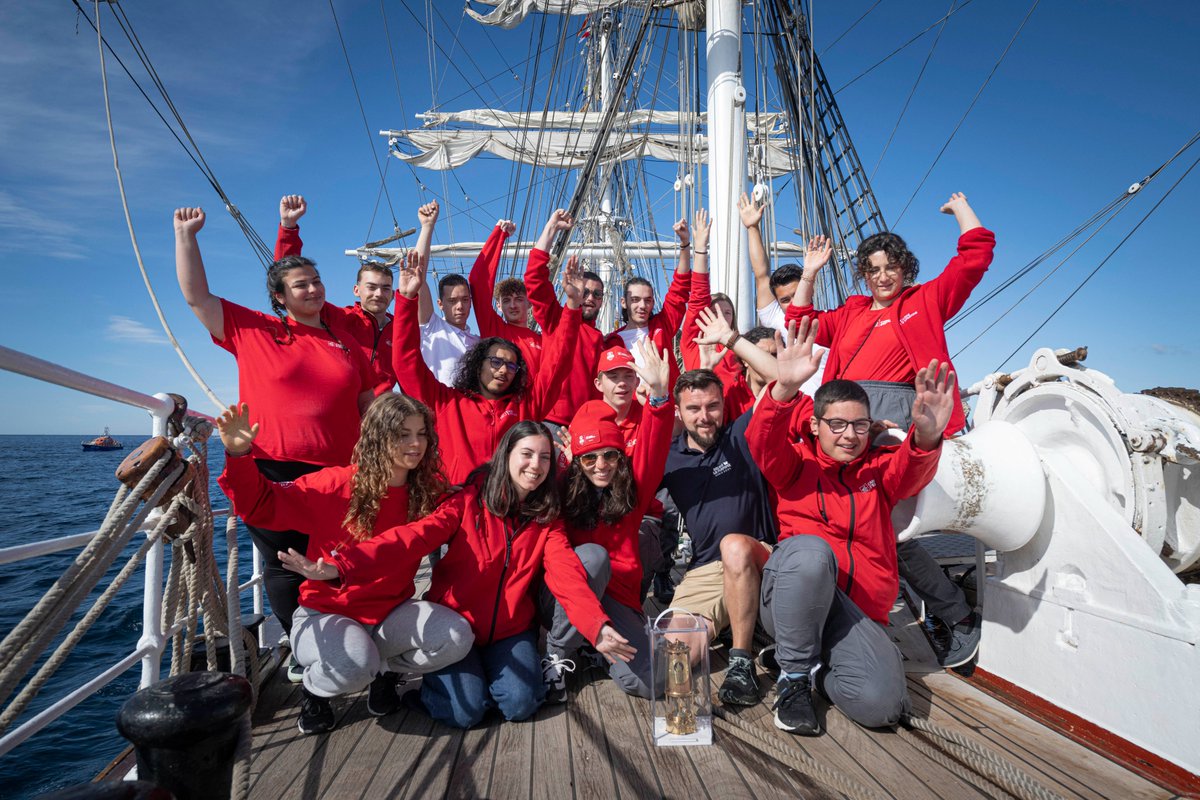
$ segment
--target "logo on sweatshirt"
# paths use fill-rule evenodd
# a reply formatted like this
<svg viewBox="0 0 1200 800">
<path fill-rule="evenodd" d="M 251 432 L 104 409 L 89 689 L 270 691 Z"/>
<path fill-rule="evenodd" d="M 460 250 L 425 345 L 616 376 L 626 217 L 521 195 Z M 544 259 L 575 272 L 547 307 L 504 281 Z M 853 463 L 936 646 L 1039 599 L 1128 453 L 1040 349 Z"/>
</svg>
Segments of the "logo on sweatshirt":
<svg viewBox="0 0 1200 800">
<path fill-rule="evenodd" d="M 913 311 L 901 317 L 899 321 L 901 325 L 905 324 L 909 320 L 920 313 L 917 311 Z"/>
<path fill-rule="evenodd" d="M 720 464 L 713 468 L 713 477 L 717 477 L 723 475 L 731 470 L 731 464 L 726 460 Z"/>
<path fill-rule="evenodd" d="M 874 479 L 872 479 L 865 484 L 863 484 L 859 489 L 859 491 L 864 493 L 869 492 L 875 489 L 877 485 L 877 481 Z"/>
</svg>

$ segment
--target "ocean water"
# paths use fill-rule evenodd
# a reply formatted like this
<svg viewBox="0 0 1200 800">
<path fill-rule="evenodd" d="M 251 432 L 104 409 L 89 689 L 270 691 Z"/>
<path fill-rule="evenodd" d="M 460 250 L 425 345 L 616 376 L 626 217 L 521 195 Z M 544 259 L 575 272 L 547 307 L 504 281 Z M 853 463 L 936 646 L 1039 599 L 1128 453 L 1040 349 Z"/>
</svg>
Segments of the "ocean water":
<svg viewBox="0 0 1200 800">
<path fill-rule="evenodd" d="M 130 449 L 148 438 L 147 434 L 117 435 L 127 448 L 123 451 L 83 452 L 79 443 L 95 434 L 74 436 L 0 436 L 6 464 L 0 475 L 0 548 L 98 529 L 119 485 L 113 473 Z M 128 744 L 116 731 L 115 720 L 121 704 L 137 689 L 141 667 L 137 664 L 112 683 L 0 759 L 0 798 L 32 798 L 50 790 L 89 781 Z M 24 721 L 134 650 L 141 633 L 143 576 L 140 567 L 17 723 Z M 0 636 L 7 635 L 76 557 L 78 550 L 71 550 L 0 567 Z M 209 464 L 214 507 L 223 508 L 229 505 L 214 483 L 222 468 L 224 453 L 217 439 L 212 441 Z M 143 534 L 135 534 L 124 557 L 119 557 L 83 607 L 85 611 L 141 543 Z M 250 545 L 243 528 L 240 532 L 242 581 L 250 574 Z M 217 557 L 223 572 L 224 530 L 218 519 Z"/>
</svg>

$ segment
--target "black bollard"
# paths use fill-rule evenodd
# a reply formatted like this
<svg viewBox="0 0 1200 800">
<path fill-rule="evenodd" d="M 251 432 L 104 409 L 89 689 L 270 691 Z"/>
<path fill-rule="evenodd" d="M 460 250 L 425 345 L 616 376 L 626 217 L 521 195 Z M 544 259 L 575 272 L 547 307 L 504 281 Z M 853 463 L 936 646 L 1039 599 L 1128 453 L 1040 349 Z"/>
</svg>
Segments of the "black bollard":
<svg viewBox="0 0 1200 800">
<path fill-rule="evenodd" d="M 176 800 L 170 792 L 145 781 L 106 781 L 75 785 L 52 793 L 39 796 L 36 800 Z"/>
<path fill-rule="evenodd" d="M 216 672 L 192 672 L 171 678 L 139 691 L 122 706 L 117 719 L 118 730 L 135 746 L 139 779 L 149 781 L 169 790 L 180 800 L 225 800 L 231 796 L 232 776 L 241 717 L 249 711 L 252 693 L 250 683 L 244 677 Z"/>
</svg>

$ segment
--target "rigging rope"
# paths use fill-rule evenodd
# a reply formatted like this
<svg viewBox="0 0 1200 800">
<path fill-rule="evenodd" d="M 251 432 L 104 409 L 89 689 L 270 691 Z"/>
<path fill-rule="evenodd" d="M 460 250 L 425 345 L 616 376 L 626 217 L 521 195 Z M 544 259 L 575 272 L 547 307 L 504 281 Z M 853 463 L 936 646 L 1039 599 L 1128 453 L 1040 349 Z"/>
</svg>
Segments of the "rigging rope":
<svg viewBox="0 0 1200 800">
<path fill-rule="evenodd" d="M 845 30 L 821 51 L 820 55 L 823 56 L 844 38 L 848 34 L 880 4 L 883 0 L 877 0 Z"/>
<path fill-rule="evenodd" d="M 897 226 L 943 155 L 981 96 L 1022 31 L 1041 0 L 1034 0 L 1028 11 L 1007 45 L 964 113 L 939 151 L 893 224 L 893 227 Z"/>
<path fill-rule="evenodd" d="M 112 116 L 102 33 L 99 10 L 99 0 L 95 0 L 96 6 L 96 21 L 94 27 L 97 34 L 106 119 L 110 143 L 122 206 L 138 268 L 156 314 L 163 329 L 170 343 L 188 372 L 219 412 L 223 411 L 226 407 L 200 375 L 193 365 L 175 336 L 167 320 L 147 272 L 134 228 L 119 161 Z"/>
</svg>

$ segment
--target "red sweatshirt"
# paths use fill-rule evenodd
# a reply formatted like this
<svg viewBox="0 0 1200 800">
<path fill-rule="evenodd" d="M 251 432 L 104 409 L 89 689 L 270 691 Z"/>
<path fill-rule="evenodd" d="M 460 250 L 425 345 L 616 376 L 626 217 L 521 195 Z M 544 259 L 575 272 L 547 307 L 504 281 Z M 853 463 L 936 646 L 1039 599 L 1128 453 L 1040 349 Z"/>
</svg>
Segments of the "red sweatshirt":
<svg viewBox="0 0 1200 800">
<path fill-rule="evenodd" d="M 596 528 L 588 531 L 567 526 L 567 534 L 573 547 L 588 543 L 598 543 L 608 551 L 611 567 L 611 576 L 606 593 L 622 604 L 638 612 L 642 612 L 641 582 L 643 571 L 639 553 L 639 530 L 643 517 L 654 500 L 658 485 L 662 480 L 673 430 L 674 406 L 669 402 L 656 408 L 650 406 L 642 407 L 641 420 L 630 458 L 637 492 L 637 506 L 614 524 L 599 523 Z"/>
<path fill-rule="evenodd" d="M 327 302 L 322 311 L 322 316 L 328 324 L 336 324 L 348 331 L 359 345 L 370 364 L 378 374 L 378 383 L 374 390 L 376 395 L 389 391 L 396 382 L 391 362 L 392 336 L 392 319 L 389 314 L 387 323 L 381 329 L 373 315 L 363 309 L 357 301 L 352 306 L 340 307 Z M 303 244 L 299 234 L 299 227 L 287 228 L 281 225 L 278 231 L 274 254 L 275 261 L 291 255 L 301 256 Z"/>
<path fill-rule="evenodd" d="M 895 533 L 891 520 L 892 508 L 899 500 L 915 495 L 934 478 L 942 449 L 927 451 L 916 448 L 912 432 L 902 445 L 871 448 L 852 463 L 835 462 L 808 438 L 792 444 L 787 436 L 797 402 L 776 403 L 768 388 L 753 415 L 746 434 L 751 454 L 778 495 L 779 541 L 795 535 L 817 535 L 831 546 L 838 563 L 838 586 L 871 618 L 885 625 L 899 588 Z"/>
<path fill-rule="evenodd" d="M 647 323 L 648 335 L 655 343 L 660 352 L 665 349 L 674 353 L 674 337 L 679 331 L 688 303 L 692 272 L 683 273 L 676 271 L 663 303 L 661 310 L 650 317 Z M 620 333 L 630 329 L 627 323 L 606 336 L 603 345 L 604 349 L 616 345 L 627 346 Z"/>
<path fill-rule="evenodd" d="M 494 290 L 500 258 L 508 235 L 498 225 L 492 232 L 476 260 L 469 274 L 469 283 L 473 299 L 475 316 L 481 338 L 500 337 L 518 345 L 527 363 L 530 374 L 536 374 L 542 358 L 543 343 L 541 334 L 528 328 L 509 323 L 496 311 L 493 302 Z"/>
<path fill-rule="evenodd" d="M 235 513 L 249 524 L 275 530 L 301 529 L 310 533 L 306 556 L 314 561 L 358 540 L 342 524 L 349 506 L 355 466 L 332 467 L 304 475 L 292 482 L 277 483 L 268 480 L 260 473 L 251 456 L 227 456 L 225 468 L 218 482 L 234 504 Z M 425 552 L 398 555 L 388 562 L 386 574 L 376 579 L 353 585 L 307 580 L 300 585 L 299 604 L 312 610 L 345 616 L 367 625 L 380 624 L 394 608 L 414 596 L 413 580 Z M 390 487 L 383 499 L 371 535 L 408 522 L 408 487 Z"/>
<path fill-rule="evenodd" d="M 341 550 L 330 560 L 338 569 L 344 584 L 368 581 L 392 575 L 394 563 L 407 561 L 449 542 L 448 551 L 434 568 L 431 585 L 424 599 L 444 605 L 462 615 L 471 624 L 476 644 L 482 646 L 529 630 L 534 625 L 536 588 L 543 575 L 547 587 L 560 602 L 574 626 L 594 645 L 603 624 L 610 622 L 587 583 L 587 576 L 564 532 L 562 522 L 515 524 L 512 520 L 497 518 L 483 506 L 478 485 L 468 485 L 428 516 L 406 526 L 393 528 L 367 541 Z"/>
<path fill-rule="evenodd" d="M 908 355 L 914 374 L 935 358 L 950 362 L 944 324 L 960 310 L 992 261 L 995 242 L 995 234 L 984 228 L 975 228 L 961 235 L 958 241 L 958 251 L 939 276 L 926 283 L 909 287 L 883 312 Z M 820 324 L 815 343 L 830 347 L 825 363 L 824 381 L 841 377 L 844 367 L 839 356 L 843 349 L 839 340 L 853 319 L 869 311 L 873 301 L 870 296 L 850 296 L 840 308 L 822 312 L 815 311 L 812 305 L 800 306 L 794 303 L 787 308 L 786 317 L 788 322 L 811 316 L 819 317 Z M 954 407 L 944 435 L 950 436 L 962 429 L 966 421 L 957 384 Z"/>
<path fill-rule="evenodd" d="M 544 420 L 556 401 L 571 365 L 581 317 L 579 310 L 564 309 L 560 322 L 546 338 L 544 359 L 537 373 L 526 375 L 526 388 L 520 396 L 508 395 L 493 399 L 461 392 L 440 383 L 422 358 L 419 345 L 420 337 L 417 321 L 417 301 L 398 294 L 396 298 L 395 336 L 393 354 L 395 372 L 399 381 L 409 394 L 430 406 L 434 413 L 446 476 L 453 483 L 461 483 L 472 470 L 490 458 L 504 433 L 521 419 Z"/>
<path fill-rule="evenodd" d="M 557 401 L 545 418 L 560 425 L 567 425 L 584 403 L 599 396 L 594 383 L 604 337 L 591 320 L 580 324 L 578 342 L 570 358 L 571 364 Z M 530 253 L 525 276 L 526 287 L 535 320 L 547 335 L 559 325 L 564 309 L 558 299 L 550 279 L 548 267 L 549 252 L 535 248 Z"/>
</svg>

